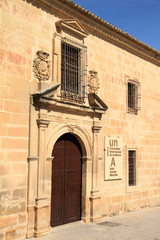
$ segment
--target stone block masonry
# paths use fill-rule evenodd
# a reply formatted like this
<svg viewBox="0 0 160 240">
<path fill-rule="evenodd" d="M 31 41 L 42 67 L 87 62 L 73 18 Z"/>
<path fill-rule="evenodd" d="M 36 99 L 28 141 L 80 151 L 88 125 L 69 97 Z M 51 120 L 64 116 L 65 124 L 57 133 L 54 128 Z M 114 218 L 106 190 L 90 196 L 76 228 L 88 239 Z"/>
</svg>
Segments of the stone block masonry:
<svg viewBox="0 0 160 240">
<path fill-rule="evenodd" d="M 52 175 L 53 149 L 58 139 L 64 134 L 73 134 L 79 143 L 82 151 L 82 189 L 80 201 L 82 205 L 80 211 L 81 219 L 85 222 L 94 222 L 105 216 L 112 216 L 146 207 L 160 205 L 160 110 L 159 106 L 160 98 L 160 85 L 159 81 L 160 71 L 159 52 L 152 49 L 105 23 L 98 20 L 69 1 L 25 0 L 0 0 L 0 7 L 0 240 L 18 240 L 47 234 L 51 230 L 50 221 Z M 81 60 L 77 56 L 77 61 L 82 61 L 85 66 L 84 85 L 77 84 L 76 94 L 84 86 L 86 94 L 83 102 L 76 101 L 73 96 L 69 99 L 67 90 L 62 99 L 61 82 L 61 61 L 61 43 L 65 40 L 67 46 L 78 49 L 77 53 L 81 53 Z M 121 140 L 121 158 L 113 158 L 114 168 L 117 160 L 122 162 L 116 170 L 119 175 L 115 180 L 114 173 L 111 180 L 106 171 L 115 171 L 105 156 L 106 149 L 105 142 L 105 137 Z M 130 111 L 128 104 L 128 83 L 133 83 L 139 100 L 134 105 L 141 103 L 137 111 Z M 134 164 L 134 183 L 132 187 L 129 183 L 129 151 L 137 152 Z"/>
<path fill-rule="evenodd" d="M 0 4 L 0 73 L 1 71 L 0 80 L 0 146 L 1 150 L 0 165 L 0 239 L 22 239 L 26 238 L 27 216 L 27 167 L 28 145 L 28 135 L 29 105 L 29 79 L 28 69 L 31 69 L 31 46 L 28 45 L 22 42 L 22 37 L 26 34 L 21 26 L 21 22 L 16 15 L 17 9 L 25 8 L 25 2 L 24 4 L 19 1 L 2 0 Z"/>
</svg>

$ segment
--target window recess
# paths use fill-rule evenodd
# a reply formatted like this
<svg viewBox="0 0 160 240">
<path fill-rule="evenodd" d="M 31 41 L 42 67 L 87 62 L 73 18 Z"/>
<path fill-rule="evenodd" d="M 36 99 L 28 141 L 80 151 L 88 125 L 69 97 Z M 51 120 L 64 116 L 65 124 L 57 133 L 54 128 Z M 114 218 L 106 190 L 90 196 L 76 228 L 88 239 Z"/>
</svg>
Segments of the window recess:
<svg viewBox="0 0 160 240">
<path fill-rule="evenodd" d="M 61 98 L 66 100 L 78 102 L 83 103 L 85 99 L 86 95 L 86 88 L 87 82 L 86 84 L 87 74 L 86 64 L 87 66 L 86 58 L 87 48 L 83 45 L 66 38 L 62 38 L 61 45 Z"/>
<path fill-rule="evenodd" d="M 129 150 L 128 153 L 128 185 L 131 186 L 135 186 L 136 184 L 136 151 L 134 150 Z"/>
<path fill-rule="evenodd" d="M 141 105 L 141 83 L 135 80 L 128 80 L 127 85 L 127 101 L 128 111 L 129 113 L 138 114 L 138 112 L 141 108 L 140 103 Z"/>
</svg>

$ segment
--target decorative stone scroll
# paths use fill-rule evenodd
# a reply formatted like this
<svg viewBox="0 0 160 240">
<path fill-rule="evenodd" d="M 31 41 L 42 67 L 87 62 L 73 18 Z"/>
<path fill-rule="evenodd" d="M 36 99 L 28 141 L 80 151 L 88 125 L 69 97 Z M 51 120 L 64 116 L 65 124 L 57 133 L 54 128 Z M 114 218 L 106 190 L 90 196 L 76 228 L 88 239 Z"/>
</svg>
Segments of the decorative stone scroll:
<svg viewBox="0 0 160 240">
<path fill-rule="evenodd" d="M 37 51 L 37 58 L 34 59 L 33 64 L 33 70 L 36 76 L 39 80 L 40 81 L 45 81 L 49 80 L 50 76 L 50 62 L 48 58 L 49 56 L 49 54 L 41 50 L 42 51 Z"/>
<path fill-rule="evenodd" d="M 76 125 L 70 125 L 66 126 L 68 127 L 68 132 L 74 132 L 75 126 Z"/>
<path fill-rule="evenodd" d="M 89 75 L 88 81 L 89 93 L 93 93 L 97 94 L 98 92 L 99 87 L 99 83 L 98 72 L 97 72 L 93 70 L 91 70 L 90 72 L 89 70 L 90 77 Z"/>
</svg>

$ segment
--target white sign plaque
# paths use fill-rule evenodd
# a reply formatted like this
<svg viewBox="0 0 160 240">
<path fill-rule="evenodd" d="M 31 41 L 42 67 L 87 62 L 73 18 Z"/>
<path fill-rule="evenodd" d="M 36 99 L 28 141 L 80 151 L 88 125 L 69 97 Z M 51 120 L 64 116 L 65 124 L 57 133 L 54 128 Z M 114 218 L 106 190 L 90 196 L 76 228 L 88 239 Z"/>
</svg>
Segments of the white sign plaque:
<svg viewBox="0 0 160 240">
<path fill-rule="evenodd" d="M 122 138 L 109 136 L 106 136 L 105 139 L 105 180 L 115 180 L 122 179 L 123 171 L 123 156 L 122 151 L 123 147 Z"/>
</svg>

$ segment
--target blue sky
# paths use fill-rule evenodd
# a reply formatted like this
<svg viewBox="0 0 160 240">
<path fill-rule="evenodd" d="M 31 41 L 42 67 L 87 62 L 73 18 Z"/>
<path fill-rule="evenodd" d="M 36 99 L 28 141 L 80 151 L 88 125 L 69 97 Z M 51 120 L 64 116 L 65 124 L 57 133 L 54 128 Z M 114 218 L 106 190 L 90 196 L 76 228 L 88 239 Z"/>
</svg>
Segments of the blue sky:
<svg viewBox="0 0 160 240">
<path fill-rule="evenodd" d="M 108 22 L 133 36 L 139 40 L 160 51 L 160 0 L 73 0 L 74 2 L 93 13 Z"/>
</svg>

